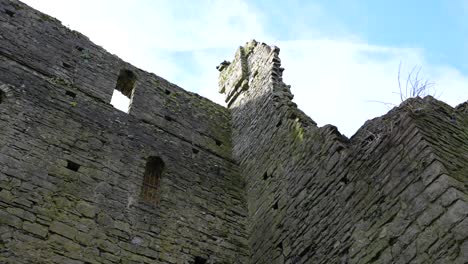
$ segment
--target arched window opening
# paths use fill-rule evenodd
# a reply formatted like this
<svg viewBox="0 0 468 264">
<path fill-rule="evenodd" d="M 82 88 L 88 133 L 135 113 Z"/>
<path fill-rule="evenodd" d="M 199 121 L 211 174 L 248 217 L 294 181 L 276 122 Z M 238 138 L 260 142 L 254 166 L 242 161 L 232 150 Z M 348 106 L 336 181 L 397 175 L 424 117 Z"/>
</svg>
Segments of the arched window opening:
<svg viewBox="0 0 468 264">
<path fill-rule="evenodd" d="M 161 177 L 164 170 L 165 165 L 163 161 L 160 157 L 155 157 L 153 156 L 148 158 L 146 165 L 141 195 L 142 199 L 147 202 L 154 204 L 159 204 L 160 198 L 160 187 Z"/>
</svg>

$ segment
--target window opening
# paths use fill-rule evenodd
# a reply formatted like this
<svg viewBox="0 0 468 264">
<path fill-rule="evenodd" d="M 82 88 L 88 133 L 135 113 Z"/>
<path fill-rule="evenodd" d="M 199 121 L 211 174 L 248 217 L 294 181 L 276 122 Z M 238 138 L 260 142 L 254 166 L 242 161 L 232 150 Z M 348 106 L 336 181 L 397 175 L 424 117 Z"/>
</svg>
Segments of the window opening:
<svg viewBox="0 0 468 264">
<path fill-rule="evenodd" d="M 135 86 L 137 78 L 136 74 L 130 70 L 126 69 L 119 70 L 120 71 L 111 101 L 111 105 L 118 109 L 127 113 L 129 112 L 131 104 L 131 99 Z"/>
<path fill-rule="evenodd" d="M 146 164 L 141 195 L 142 199 L 147 202 L 154 204 L 158 204 L 160 200 L 160 183 L 162 174 L 164 170 L 165 165 L 163 161 L 160 157 L 155 157 L 153 156 L 148 158 L 148 160 Z"/>
<path fill-rule="evenodd" d="M 66 168 L 73 171 L 77 172 L 79 169 L 81 165 L 78 164 L 72 161 L 68 160 L 67 161 L 67 166 Z"/>
<path fill-rule="evenodd" d="M 4 102 L 6 97 L 5 94 L 5 92 L 1 90 L 0 91 L 0 104 Z"/>
<path fill-rule="evenodd" d="M 71 97 L 74 98 L 76 97 L 76 93 L 75 93 L 71 91 L 66 91 L 65 95 L 66 93 L 66 95 Z"/>
<path fill-rule="evenodd" d="M 279 208 L 278 201 L 277 201 L 273 204 L 272 208 L 275 210 L 277 210 Z"/>
<path fill-rule="evenodd" d="M 68 69 L 72 68 L 72 65 L 69 64 L 65 62 L 62 62 L 63 67 Z"/>
<path fill-rule="evenodd" d="M 205 264 L 207 263 L 207 259 L 197 256 L 197 258 L 196 256 L 193 263 L 196 264 Z"/>
<path fill-rule="evenodd" d="M 15 14 L 16 13 L 10 10 L 5 9 L 5 12 L 8 16 L 13 17 Z"/>
</svg>

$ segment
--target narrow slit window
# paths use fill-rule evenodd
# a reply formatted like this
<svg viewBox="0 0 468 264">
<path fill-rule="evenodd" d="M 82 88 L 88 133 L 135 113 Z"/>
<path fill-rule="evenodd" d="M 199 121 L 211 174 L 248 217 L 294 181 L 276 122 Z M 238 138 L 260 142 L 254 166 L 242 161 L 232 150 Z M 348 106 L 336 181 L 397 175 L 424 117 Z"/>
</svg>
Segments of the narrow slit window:
<svg viewBox="0 0 468 264">
<path fill-rule="evenodd" d="M 132 71 L 127 69 L 122 69 L 120 71 L 111 101 L 111 105 L 118 109 L 127 113 L 129 112 L 131 104 L 131 100 L 132 96 L 135 86 L 137 78 L 136 74 Z"/>
<path fill-rule="evenodd" d="M 4 102 L 6 95 L 5 97 L 5 92 L 1 90 L 0 91 L 0 104 Z"/>
<path fill-rule="evenodd" d="M 277 201 L 273 204 L 272 208 L 275 210 L 277 210 L 279 207 L 278 201 Z"/>
<path fill-rule="evenodd" d="M 68 69 L 72 68 L 72 65 L 69 64 L 65 62 L 62 62 L 63 67 Z"/>
<path fill-rule="evenodd" d="M 160 157 L 156 157 L 152 156 L 153 157 L 148 158 L 146 165 L 141 194 L 142 199 L 147 202 L 154 204 L 159 204 L 160 198 L 160 187 L 161 177 L 164 170 L 165 165 L 163 161 Z"/>
</svg>

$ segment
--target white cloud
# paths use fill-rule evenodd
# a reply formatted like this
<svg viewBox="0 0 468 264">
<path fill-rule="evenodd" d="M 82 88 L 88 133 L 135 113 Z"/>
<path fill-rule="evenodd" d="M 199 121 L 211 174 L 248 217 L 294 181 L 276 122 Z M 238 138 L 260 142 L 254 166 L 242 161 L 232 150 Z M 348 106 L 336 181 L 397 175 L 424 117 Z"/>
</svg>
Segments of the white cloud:
<svg viewBox="0 0 468 264">
<path fill-rule="evenodd" d="M 306 32 L 301 37 L 309 36 L 310 40 L 279 41 L 267 33 L 267 19 L 262 12 L 253 8 L 247 1 L 239 0 L 220 1 L 208 0 L 198 1 L 196 5 L 189 1 L 177 1 L 161 0 L 157 1 L 91 0 L 74 1 L 52 0 L 25 0 L 31 5 L 62 20 L 64 24 L 85 34 L 93 41 L 135 65 L 178 84 L 185 89 L 197 92 L 221 104 L 224 99 L 217 92 L 217 73 L 215 66 L 224 59 L 232 59 L 236 48 L 252 38 L 280 46 L 285 82 L 292 85 L 292 91 L 299 106 L 320 125 L 330 123 L 336 125 L 346 136 L 351 136 L 366 120 L 386 113 L 389 109 L 383 104 L 368 101 L 378 101 L 399 104 L 397 76 L 399 63 L 403 63 L 402 73 L 408 72 L 412 66 L 421 65 L 425 77 L 436 83 L 438 91 L 442 92 L 440 99 L 454 105 L 468 99 L 468 77 L 449 65 L 431 65 L 426 62 L 423 50 L 371 45 L 346 31 L 339 34 L 345 39 L 326 39 L 327 32 L 321 32 L 319 26 L 296 24 Z M 172 54 L 180 51 L 191 54 L 191 65 L 176 59 Z M 315 13 L 319 16 L 321 11 L 317 6 Z"/>
<path fill-rule="evenodd" d="M 240 44 L 239 40 L 248 40 L 254 36 L 267 39 L 264 35 L 260 16 L 242 0 L 217 1 L 211 0 L 198 1 L 196 6 L 192 1 L 179 1 L 161 0 L 157 1 L 93 0 L 70 1 L 54 0 L 25 0 L 26 3 L 61 20 L 63 24 L 88 36 L 91 40 L 127 61 L 137 66 L 156 73 L 170 80 L 191 69 L 184 69 L 184 65 L 177 65 L 167 54 L 174 51 L 192 51 L 223 48 L 234 50 Z"/>
<path fill-rule="evenodd" d="M 399 61 L 416 61 L 419 56 L 417 51 L 392 49 L 341 40 L 316 40 L 312 41 L 280 42 L 282 49 L 281 54 L 283 67 L 285 67 L 284 78 L 285 82 L 292 85 L 292 90 L 295 95 L 295 100 L 300 108 L 304 111 L 321 126 L 330 123 L 336 125 L 342 133 L 350 136 L 368 119 L 383 114 L 388 111 L 388 107 L 384 104 L 369 101 L 379 101 L 391 103 L 396 103 L 395 96 L 392 92 L 397 91 L 397 73 Z M 368 54 L 372 54 L 379 59 L 373 59 Z"/>
</svg>

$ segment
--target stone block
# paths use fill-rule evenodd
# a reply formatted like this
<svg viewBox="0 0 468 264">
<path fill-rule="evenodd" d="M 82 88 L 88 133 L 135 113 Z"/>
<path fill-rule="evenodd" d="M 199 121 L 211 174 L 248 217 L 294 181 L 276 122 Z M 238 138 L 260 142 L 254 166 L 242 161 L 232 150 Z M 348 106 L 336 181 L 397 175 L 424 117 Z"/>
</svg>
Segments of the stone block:
<svg viewBox="0 0 468 264">
<path fill-rule="evenodd" d="M 44 238 L 46 237 L 48 233 L 48 229 L 47 227 L 36 223 L 33 223 L 26 221 L 23 224 L 23 229 L 29 232 Z"/>
<path fill-rule="evenodd" d="M 13 215 L 5 211 L 0 210 L 0 224 L 2 224 L 9 225 L 14 227 L 19 228 L 22 226 L 22 221 L 20 218 Z"/>
<path fill-rule="evenodd" d="M 76 207 L 77 211 L 81 213 L 84 216 L 89 218 L 93 218 L 96 214 L 96 208 L 88 203 L 83 201 L 79 201 L 78 203 L 77 201 Z"/>
<path fill-rule="evenodd" d="M 53 222 L 52 222 L 49 228 L 50 231 L 57 234 L 61 235 L 70 239 L 74 239 L 75 238 L 78 231 L 75 228 L 61 222 L 55 221 Z"/>
</svg>

